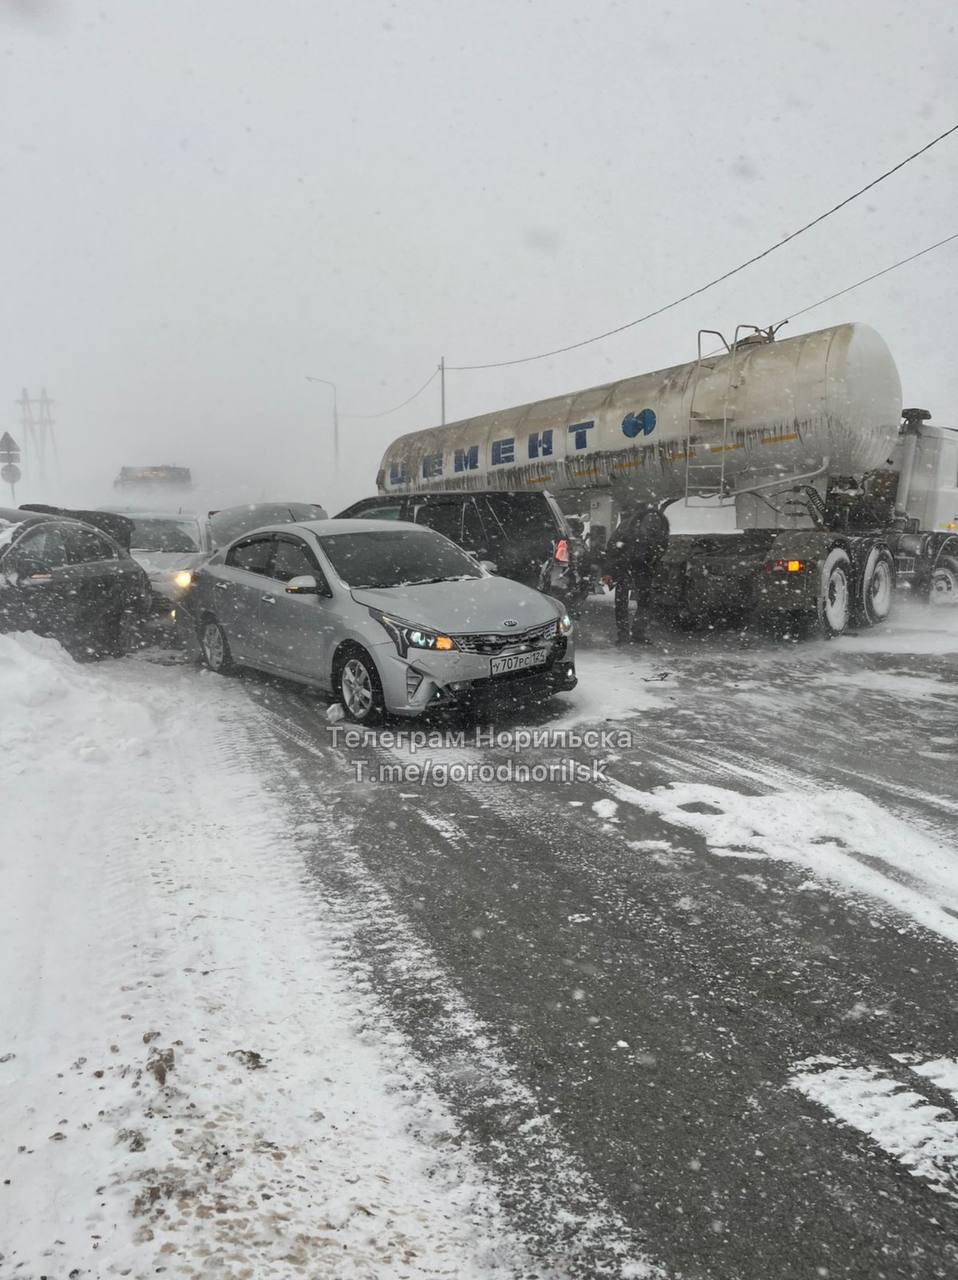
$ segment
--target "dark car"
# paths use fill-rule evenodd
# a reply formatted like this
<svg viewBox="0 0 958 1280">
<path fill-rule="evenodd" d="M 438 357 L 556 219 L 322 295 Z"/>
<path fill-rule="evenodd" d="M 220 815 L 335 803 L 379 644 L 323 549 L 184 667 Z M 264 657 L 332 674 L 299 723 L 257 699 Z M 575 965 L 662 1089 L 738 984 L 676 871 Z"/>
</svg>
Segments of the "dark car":
<svg viewBox="0 0 958 1280">
<path fill-rule="evenodd" d="M 259 502 L 209 512 L 209 523 L 214 547 L 224 547 L 244 534 L 269 525 L 326 519 L 328 514 L 320 504 L 289 502 Z"/>
<path fill-rule="evenodd" d="M 571 534 L 566 518 L 554 498 L 546 492 L 485 491 L 433 492 L 402 495 L 382 495 L 357 502 L 339 513 L 338 518 L 394 519 L 425 525 L 454 541 L 476 558 L 489 564 L 497 574 L 552 594 L 564 594 L 559 580 L 567 563 Z"/>
<path fill-rule="evenodd" d="M 0 631 L 28 630 L 58 639 L 75 657 L 117 655 L 127 652 L 150 605 L 149 578 L 116 537 L 106 532 L 106 523 L 119 537 L 129 536 L 128 522 L 121 524 L 122 517 L 84 513 L 102 527 L 74 518 L 77 513 L 56 509 L 0 509 Z"/>
</svg>

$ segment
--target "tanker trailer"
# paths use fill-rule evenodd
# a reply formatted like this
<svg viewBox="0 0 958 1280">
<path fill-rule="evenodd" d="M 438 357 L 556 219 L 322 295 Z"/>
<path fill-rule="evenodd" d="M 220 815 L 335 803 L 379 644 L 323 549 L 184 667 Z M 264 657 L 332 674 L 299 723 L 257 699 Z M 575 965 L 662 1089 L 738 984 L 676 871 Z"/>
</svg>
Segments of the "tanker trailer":
<svg viewBox="0 0 958 1280">
<path fill-rule="evenodd" d="M 677 622 L 764 612 L 800 616 L 827 635 L 841 633 L 852 619 L 867 626 L 887 617 L 897 580 L 926 595 L 958 566 L 958 538 L 946 528 L 926 536 L 904 510 L 909 489 L 900 446 L 901 390 L 895 363 L 880 335 L 862 324 L 846 324 L 776 342 L 774 332 L 741 325 L 731 343 L 714 330 L 699 332 L 697 359 L 686 364 L 404 436 L 387 448 L 377 482 L 384 493 L 480 489 L 548 489 L 570 510 L 589 508 L 594 546 L 629 502 L 643 499 L 668 508 L 674 532 L 656 584 L 656 605 Z"/>
</svg>

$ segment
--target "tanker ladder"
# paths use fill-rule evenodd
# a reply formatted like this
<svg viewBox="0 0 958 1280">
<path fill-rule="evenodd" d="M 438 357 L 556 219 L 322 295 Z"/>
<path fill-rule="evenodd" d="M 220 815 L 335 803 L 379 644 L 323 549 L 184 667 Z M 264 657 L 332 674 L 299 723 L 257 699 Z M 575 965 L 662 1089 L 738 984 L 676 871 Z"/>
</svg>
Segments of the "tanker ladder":
<svg viewBox="0 0 958 1280">
<path fill-rule="evenodd" d="M 779 325 L 765 329 L 751 324 L 741 324 L 736 327 L 731 346 L 720 331 L 704 329 L 697 331 L 697 353 L 685 446 L 685 503 L 692 496 L 705 498 L 729 496 L 730 487 L 726 477 L 726 465 L 730 444 L 730 426 L 735 420 L 735 409 L 731 402 L 732 392 L 739 384 L 735 381 L 736 357 L 740 346 L 773 341 Z M 695 396 L 703 379 L 699 377 L 701 370 L 714 371 L 717 366 L 714 357 L 723 358 L 722 351 L 703 356 L 702 343 L 704 336 L 718 337 L 725 349 L 724 356 L 728 356 L 728 369 L 720 419 L 715 416 L 695 411 Z M 722 426 L 721 442 L 707 444 L 694 434 L 694 428 L 720 422 Z M 719 461 L 692 461 L 696 456 L 696 441 L 704 451 L 717 449 L 720 455 Z M 710 474 L 710 478 L 693 479 L 693 472 Z M 745 331 L 750 335 L 743 339 L 740 335 Z"/>
</svg>

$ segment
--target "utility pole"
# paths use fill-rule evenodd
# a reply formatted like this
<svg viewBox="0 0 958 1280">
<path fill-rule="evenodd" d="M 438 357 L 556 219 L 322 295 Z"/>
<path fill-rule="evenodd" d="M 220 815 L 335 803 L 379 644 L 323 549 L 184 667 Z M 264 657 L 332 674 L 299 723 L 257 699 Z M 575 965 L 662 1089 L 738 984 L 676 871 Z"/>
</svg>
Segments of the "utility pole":
<svg viewBox="0 0 958 1280">
<path fill-rule="evenodd" d="M 24 443 L 24 465 L 29 470 L 36 468 L 36 478 L 43 486 L 48 482 L 47 465 L 47 447 L 51 449 L 58 480 L 60 471 L 54 419 L 52 413 L 53 402 L 43 387 L 39 399 L 31 399 L 26 387 L 22 391 L 21 398 L 17 403 L 21 412 L 20 420 Z"/>
<path fill-rule="evenodd" d="M 335 383 L 326 379 L 307 375 L 307 381 L 317 382 L 330 387 L 332 391 L 333 437 L 334 472 L 338 477 L 339 469 L 339 429 L 337 388 Z"/>
<path fill-rule="evenodd" d="M 441 424 L 446 425 L 446 406 L 445 383 L 445 361 L 443 355 L 440 360 L 441 408 Z"/>
</svg>

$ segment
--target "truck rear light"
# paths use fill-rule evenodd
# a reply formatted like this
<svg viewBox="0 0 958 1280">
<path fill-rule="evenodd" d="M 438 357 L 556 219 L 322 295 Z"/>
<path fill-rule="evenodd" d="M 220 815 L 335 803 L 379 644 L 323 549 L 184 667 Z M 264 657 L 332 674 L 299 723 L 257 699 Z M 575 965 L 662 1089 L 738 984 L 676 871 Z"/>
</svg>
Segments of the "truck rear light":
<svg viewBox="0 0 958 1280">
<path fill-rule="evenodd" d="M 800 573 L 806 571 L 806 562 L 799 560 L 777 560 L 765 562 L 763 567 L 765 572 L 772 573 Z"/>
<path fill-rule="evenodd" d="M 563 563 L 568 563 L 569 557 L 569 552 L 568 541 L 564 538 L 557 541 L 555 548 L 554 558 L 556 562 Z"/>
</svg>

